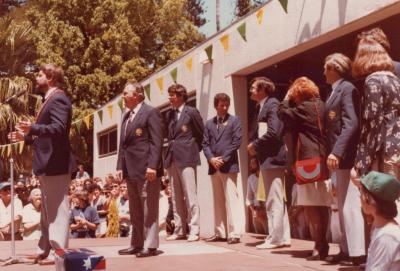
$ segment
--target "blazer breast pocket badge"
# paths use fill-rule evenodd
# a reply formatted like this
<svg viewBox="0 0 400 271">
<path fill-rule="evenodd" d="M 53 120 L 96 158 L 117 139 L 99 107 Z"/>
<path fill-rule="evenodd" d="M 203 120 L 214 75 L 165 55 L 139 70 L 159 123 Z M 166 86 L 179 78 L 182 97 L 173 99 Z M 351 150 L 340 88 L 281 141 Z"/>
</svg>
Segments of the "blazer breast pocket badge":
<svg viewBox="0 0 400 271">
<path fill-rule="evenodd" d="M 138 136 L 142 136 L 143 132 L 144 131 L 140 128 L 137 128 L 135 131 L 135 135 Z"/>
<path fill-rule="evenodd" d="M 183 125 L 181 128 L 181 131 L 184 133 L 188 132 L 188 126 L 187 125 Z"/>
<path fill-rule="evenodd" d="M 331 120 L 335 119 L 337 114 L 336 113 L 335 111 L 329 111 L 328 116 L 330 120 Z"/>
</svg>

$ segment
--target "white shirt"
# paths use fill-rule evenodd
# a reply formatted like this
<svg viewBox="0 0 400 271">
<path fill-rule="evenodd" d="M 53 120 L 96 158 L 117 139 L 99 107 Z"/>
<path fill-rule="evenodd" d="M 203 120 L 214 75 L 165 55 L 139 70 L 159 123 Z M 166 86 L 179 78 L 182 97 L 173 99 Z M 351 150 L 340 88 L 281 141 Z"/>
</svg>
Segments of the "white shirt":
<svg viewBox="0 0 400 271">
<path fill-rule="evenodd" d="M 59 89 L 57 87 L 53 87 L 49 89 L 46 93 L 44 99 L 45 97 L 45 101 L 51 94 L 52 93 L 57 89 Z"/>
<path fill-rule="evenodd" d="M 139 103 L 135 106 L 137 107 L 132 108 L 131 111 L 133 110 L 134 112 L 134 114 L 131 114 L 129 118 L 129 121 L 133 121 L 135 117 L 139 111 L 142 105 L 143 105 L 143 101 Z"/>
<path fill-rule="evenodd" d="M 23 216 L 22 223 L 24 224 L 28 224 L 39 223 L 40 221 L 41 216 L 41 212 L 36 210 L 36 209 L 31 202 L 23 208 Z M 23 235 L 23 239 L 26 240 L 39 240 L 41 236 L 41 231 L 40 227 L 38 227 L 32 231 L 28 232 L 25 230 Z"/>
<path fill-rule="evenodd" d="M 265 97 L 264 99 L 260 101 L 259 106 L 260 104 L 260 110 L 259 114 L 260 114 L 264 105 L 268 98 L 269 97 Z"/>
<path fill-rule="evenodd" d="M 376 228 L 372 230 L 371 237 L 371 242 L 368 249 L 368 254 L 366 266 L 366 271 L 396 271 L 400 270 L 400 226 L 396 224 L 388 224 L 380 228 Z"/>
<path fill-rule="evenodd" d="M 178 121 L 180 117 L 182 112 L 185 105 L 185 103 L 184 103 L 178 108 L 174 109 L 176 110 L 177 109 L 178 110 L 178 114 L 177 119 Z"/>
<path fill-rule="evenodd" d="M 5 204 L 4 206 L 3 200 L 0 199 L 0 228 L 2 228 L 6 226 L 11 223 L 11 201 L 6 208 Z M 16 196 L 14 198 L 14 215 L 15 219 L 19 216 L 23 217 L 23 208 L 21 200 Z"/>
</svg>

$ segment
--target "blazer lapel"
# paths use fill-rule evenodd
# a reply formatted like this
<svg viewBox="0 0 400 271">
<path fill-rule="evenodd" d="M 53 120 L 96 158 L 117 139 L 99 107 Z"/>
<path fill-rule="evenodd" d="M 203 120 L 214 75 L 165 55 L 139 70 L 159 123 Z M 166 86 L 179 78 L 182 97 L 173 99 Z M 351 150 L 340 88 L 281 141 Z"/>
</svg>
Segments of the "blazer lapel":
<svg viewBox="0 0 400 271">
<path fill-rule="evenodd" d="M 214 139 L 215 137 L 218 141 L 218 126 L 217 128 L 218 123 L 217 116 L 215 116 L 213 120 L 213 123 L 211 129 L 214 136 Z"/>
<path fill-rule="evenodd" d="M 225 130 L 226 125 L 228 125 L 229 119 L 229 113 L 223 120 L 222 124 L 220 124 L 217 140 L 218 141 L 221 137 Z"/>
<path fill-rule="evenodd" d="M 126 123 L 128 119 L 129 115 L 129 112 L 131 111 L 128 111 L 124 113 L 122 122 L 121 127 L 121 139 L 124 143 L 126 136 L 126 132 L 125 134 L 126 128 Z"/>
<path fill-rule="evenodd" d="M 127 130 L 126 134 L 125 139 L 131 138 L 135 131 L 134 131 L 140 119 L 144 109 L 142 108 L 146 105 L 143 103 L 141 107 L 137 113 L 135 113 L 136 115 L 132 121 L 128 124 L 126 128 Z"/>
<path fill-rule="evenodd" d="M 337 87 L 335 92 L 333 94 L 332 92 L 332 97 L 329 98 L 326 104 L 326 107 L 330 107 L 330 104 L 331 106 L 338 97 L 339 97 L 342 90 L 341 85 L 344 81 L 345 80 L 342 80 Z"/>
<path fill-rule="evenodd" d="M 176 124 L 175 130 L 175 134 L 173 135 L 176 135 L 181 128 L 182 124 L 187 116 L 187 111 L 186 104 L 182 110 L 182 112 L 180 112 L 180 115 L 178 120 Z"/>
</svg>

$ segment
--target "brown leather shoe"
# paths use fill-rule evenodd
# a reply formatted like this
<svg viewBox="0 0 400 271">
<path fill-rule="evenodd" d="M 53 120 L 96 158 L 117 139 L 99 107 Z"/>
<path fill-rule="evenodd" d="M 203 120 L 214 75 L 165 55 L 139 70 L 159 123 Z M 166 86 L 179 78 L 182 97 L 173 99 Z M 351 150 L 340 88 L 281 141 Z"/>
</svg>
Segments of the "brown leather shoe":
<svg viewBox="0 0 400 271">
<path fill-rule="evenodd" d="M 227 241 L 227 239 L 226 238 L 222 238 L 216 235 L 212 236 L 203 240 L 206 242 L 218 242 Z"/>
</svg>

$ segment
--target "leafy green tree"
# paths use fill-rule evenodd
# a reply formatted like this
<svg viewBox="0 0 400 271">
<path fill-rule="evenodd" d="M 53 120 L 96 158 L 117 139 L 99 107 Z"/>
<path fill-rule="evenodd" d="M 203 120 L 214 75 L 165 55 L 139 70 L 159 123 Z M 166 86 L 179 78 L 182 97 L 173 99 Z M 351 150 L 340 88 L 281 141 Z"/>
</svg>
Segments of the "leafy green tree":
<svg viewBox="0 0 400 271">
<path fill-rule="evenodd" d="M 236 3 L 236 8 L 235 12 L 236 18 L 241 18 L 253 9 L 261 5 L 266 1 L 264 0 L 237 0 Z"/>
<path fill-rule="evenodd" d="M 186 7 L 186 12 L 187 12 L 186 16 L 195 26 L 199 27 L 203 26 L 206 22 L 206 19 L 202 17 L 205 11 L 203 7 L 205 1 L 201 0 L 187 0 Z"/>
</svg>

